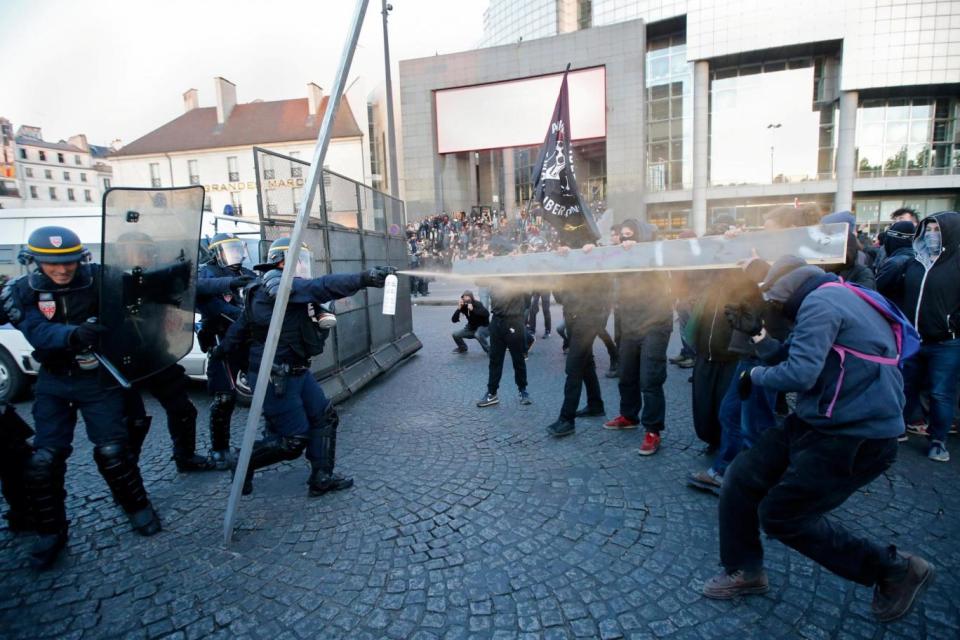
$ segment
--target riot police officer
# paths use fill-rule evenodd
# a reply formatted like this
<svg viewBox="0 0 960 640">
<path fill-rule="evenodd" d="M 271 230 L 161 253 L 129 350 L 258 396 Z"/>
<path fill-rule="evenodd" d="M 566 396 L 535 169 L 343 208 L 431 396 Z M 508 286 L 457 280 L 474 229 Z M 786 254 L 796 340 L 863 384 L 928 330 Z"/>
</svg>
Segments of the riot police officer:
<svg viewBox="0 0 960 640">
<path fill-rule="evenodd" d="M 295 460 L 305 450 L 310 463 L 309 494 L 314 496 L 351 487 L 354 481 L 334 473 L 338 416 L 310 371 L 310 358 L 321 353 L 327 331 L 317 321 L 321 303 L 350 296 L 365 287 L 383 288 L 386 276 L 395 271 L 392 267 L 375 267 L 366 272 L 351 274 L 332 274 L 311 279 L 312 252 L 304 245 L 300 253 L 263 409 L 267 427 L 266 437 L 255 442 L 242 493 L 248 494 L 253 490 L 252 477 L 254 470 L 286 460 Z M 247 287 L 244 313 L 230 328 L 222 344 L 214 350 L 214 357 L 223 357 L 240 348 L 245 340 L 249 341 L 248 381 L 255 385 L 277 291 L 290 242 L 287 236 L 274 241 L 269 249 L 267 261 L 254 268 L 264 273 L 262 280 Z"/>
<path fill-rule="evenodd" d="M 18 258 L 23 265 L 37 265 L 35 270 L 11 283 L 5 293 L 7 312 L 13 325 L 20 330 L 35 349 L 34 356 L 41 365 L 34 391 L 33 415 L 36 432 L 33 454 L 25 472 L 26 493 L 30 503 L 35 529 L 40 535 L 32 551 L 32 564 L 40 570 L 52 565 L 67 540 L 64 479 L 78 410 L 83 416 L 87 434 L 94 446 L 94 458 L 116 501 L 126 513 L 134 529 L 143 536 L 153 535 L 161 529 L 160 521 L 149 500 L 136 461 L 128 454 L 128 436 L 123 417 L 123 398 L 119 388 L 112 388 L 101 379 L 94 351 L 105 328 L 88 320 L 98 315 L 101 266 L 89 263 L 89 253 L 74 232 L 64 227 L 50 226 L 34 230 Z"/>
<path fill-rule="evenodd" d="M 197 309 L 201 315 L 198 338 L 201 349 L 207 353 L 223 340 L 228 328 L 238 319 L 243 310 L 243 302 L 238 292 L 257 279 L 256 273 L 242 265 L 247 256 L 246 244 L 231 234 L 218 233 L 210 241 L 208 249 L 212 257 L 209 262 L 201 267 L 197 284 Z M 244 353 L 234 353 L 229 357 L 210 362 L 207 371 L 207 386 L 212 398 L 209 411 L 209 423 L 211 447 L 210 459 L 217 469 L 228 469 L 234 459 L 230 446 L 230 422 L 236 403 L 235 375 L 246 368 Z"/>
<path fill-rule="evenodd" d="M 12 406 L 0 401 L 0 490 L 10 509 L 4 515 L 9 529 L 14 532 L 22 532 L 33 530 L 24 485 L 24 472 L 33 452 L 28 440 L 35 434 L 27 423 L 18 415 Z M 10 321 L 5 307 L 13 305 L 12 297 L 0 294 L 0 325 L 6 324 Z M 13 290 L 4 288 L 4 292 Z"/>
</svg>

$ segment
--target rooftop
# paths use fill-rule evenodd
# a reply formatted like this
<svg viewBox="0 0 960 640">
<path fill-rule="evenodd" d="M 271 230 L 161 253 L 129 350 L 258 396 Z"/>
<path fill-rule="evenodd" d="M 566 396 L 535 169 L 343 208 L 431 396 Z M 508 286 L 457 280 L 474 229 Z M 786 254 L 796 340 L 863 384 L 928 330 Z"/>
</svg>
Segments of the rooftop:
<svg viewBox="0 0 960 640">
<path fill-rule="evenodd" d="M 30 146 L 79 153 L 89 153 L 85 150 L 63 141 L 55 143 L 46 141 L 33 137 L 20 135 L 15 138 L 17 145 L 24 146 Z"/>
</svg>

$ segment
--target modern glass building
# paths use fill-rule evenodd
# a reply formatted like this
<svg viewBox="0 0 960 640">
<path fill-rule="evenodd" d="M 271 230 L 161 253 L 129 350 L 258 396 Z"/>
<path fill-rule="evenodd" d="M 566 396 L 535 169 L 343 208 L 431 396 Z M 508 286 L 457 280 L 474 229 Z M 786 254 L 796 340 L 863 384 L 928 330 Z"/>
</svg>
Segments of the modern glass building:
<svg viewBox="0 0 960 640">
<path fill-rule="evenodd" d="M 491 0 L 486 17 L 483 45 L 495 45 L 641 19 L 646 23 L 645 198 L 647 217 L 667 230 L 704 227 L 721 213 L 747 223 L 756 223 L 768 207 L 789 202 L 818 202 L 828 208 L 855 209 L 860 223 L 876 225 L 901 205 L 915 208 L 922 214 L 957 207 L 960 190 L 960 2 L 949 0 L 809 0 L 802 2 L 735 0 L 538 0 Z M 525 13 L 524 20 L 513 20 L 519 10 Z"/>
</svg>

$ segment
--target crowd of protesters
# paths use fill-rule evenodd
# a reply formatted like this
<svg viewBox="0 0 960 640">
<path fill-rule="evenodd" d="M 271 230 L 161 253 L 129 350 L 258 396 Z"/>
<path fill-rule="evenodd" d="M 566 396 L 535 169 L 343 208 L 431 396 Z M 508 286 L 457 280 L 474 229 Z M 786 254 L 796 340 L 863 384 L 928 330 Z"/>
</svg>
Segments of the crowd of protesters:
<svg viewBox="0 0 960 640">
<path fill-rule="evenodd" d="M 641 456 L 657 453 L 667 425 L 664 391 L 668 361 L 691 370 L 693 428 L 714 460 L 708 468 L 689 474 L 688 485 L 719 495 L 721 573 L 705 583 L 704 594 L 719 600 L 768 590 L 760 529 L 842 577 L 875 588 L 872 610 L 879 620 L 903 616 L 932 578 L 934 567 L 921 558 L 853 535 L 826 515 L 894 464 L 899 442 L 911 434 L 927 438 L 926 455 L 933 462 L 948 462 L 947 436 L 956 422 L 960 364 L 960 212 L 939 212 L 921 220 L 912 209 L 896 210 L 889 226 L 875 237 L 856 230 L 856 219 L 849 211 L 824 215 L 817 205 L 776 207 L 763 218 L 766 230 L 845 222 L 849 233 L 844 263 L 820 267 L 788 254 L 770 264 L 754 257 L 736 268 L 714 271 L 566 275 L 551 293 L 564 309 L 558 329 L 566 356 L 564 398 L 557 420 L 546 428 L 554 438 L 575 434 L 577 419 L 607 417 L 592 349 L 598 336 L 608 347 L 611 377 L 619 378 L 616 416 L 602 424 L 607 430 L 643 429 Z M 476 338 L 485 352 L 490 337 L 490 375 L 479 408 L 495 404 L 506 349 L 511 352 L 520 404 L 530 404 L 524 357 L 534 339 L 539 309 L 544 310 L 544 337 L 551 335 L 550 293 L 532 284 L 527 292 L 490 290 L 490 311 L 469 291 L 462 297 L 452 321 L 465 317 L 468 326 L 454 333 L 458 353 L 466 352 L 465 338 Z M 475 222 L 441 216 L 423 222 L 413 233 L 459 258 L 531 251 L 531 239 L 548 235 L 526 219 Z M 611 229 L 611 242 L 626 249 L 658 239 L 656 226 L 628 219 Z M 721 217 L 706 234 L 727 236 L 750 233 Z M 667 351 L 675 320 L 679 320 L 682 352 L 668 360 Z M 614 337 L 605 330 L 613 313 Z M 554 237 L 541 250 L 560 245 Z M 586 403 L 579 407 L 582 389 L 586 389 Z"/>
</svg>

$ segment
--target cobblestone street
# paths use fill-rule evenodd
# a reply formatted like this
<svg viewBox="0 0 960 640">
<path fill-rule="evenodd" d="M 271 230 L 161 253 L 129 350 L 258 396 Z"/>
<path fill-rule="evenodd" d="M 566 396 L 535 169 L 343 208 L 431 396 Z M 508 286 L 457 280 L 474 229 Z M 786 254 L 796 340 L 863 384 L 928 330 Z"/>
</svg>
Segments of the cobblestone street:
<svg viewBox="0 0 960 640">
<path fill-rule="evenodd" d="M 766 541 L 770 593 L 732 602 L 709 601 L 699 594 L 704 581 L 718 570 L 716 497 L 686 488 L 685 475 L 708 465 L 691 425 L 688 371 L 671 367 L 667 384 L 667 426 L 661 451 L 648 459 L 636 455 L 643 431 L 610 432 L 599 418 L 578 420 L 576 435 L 553 442 L 543 428 L 556 417 L 562 396 L 563 364 L 560 338 L 538 339 L 528 361 L 533 406 L 519 407 L 508 360 L 497 406 L 478 410 L 475 403 L 485 390 L 487 360 L 473 340 L 466 355 L 451 354 L 451 308 L 416 306 L 414 328 L 425 346 L 418 354 L 341 406 L 338 470 L 357 479 L 355 489 L 309 500 L 303 459 L 257 474 L 255 494 L 243 500 L 235 543 L 223 549 L 222 522 L 229 489 L 229 473 L 177 474 L 160 408 L 148 398 L 155 422 L 143 455 L 144 478 L 166 529 L 152 538 L 137 537 L 111 500 L 80 426 L 68 466 L 68 515 L 72 523 L 68 550 L 51 571 L 37 575 L 26 566 L 31 537 L 0 531 L 0 635 L 4 638 L 417 638 L 722 638 L 955 639 L 960 637 L 960 460 L 938 465 L 925 459 L 920 438 L 911 437 L 893 468 L 847 502 L 835 515 L 853 530 L 925 556 L 937 566 L 937 580 L 910 615 L 891 625 L 876 624 L 870 612 L 871 591 L 833 576 L 778 543 Z M 206 451 L 207 397 L 200 385 L 192 396 L 200 411 L 201 450 Z M 608 418 L 618 411 L 616 379 L 601 378 Z M 238 447 L 246 411 L 234 414 L 233 443 Z M 595 351 L 599 368 L 606 370 L 608 359 L 599 341 Z M 17 407 L 28 418 L 29 401 Z"/>
</svg>

